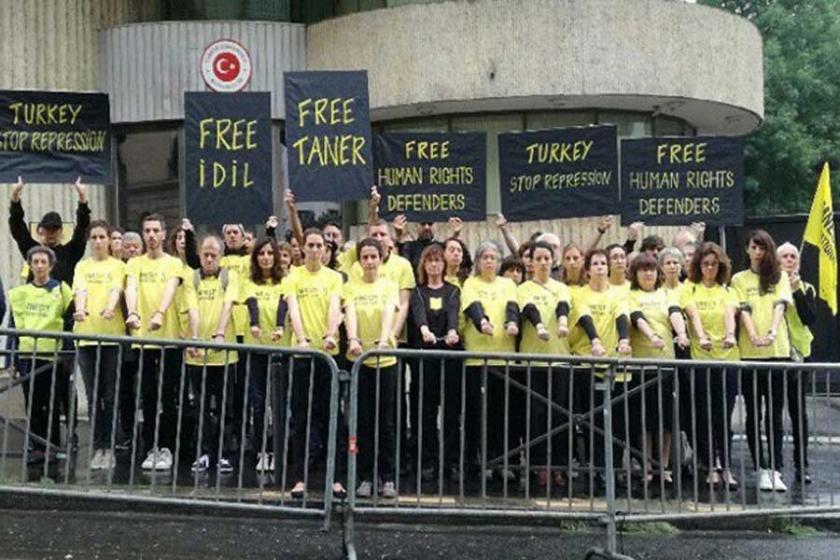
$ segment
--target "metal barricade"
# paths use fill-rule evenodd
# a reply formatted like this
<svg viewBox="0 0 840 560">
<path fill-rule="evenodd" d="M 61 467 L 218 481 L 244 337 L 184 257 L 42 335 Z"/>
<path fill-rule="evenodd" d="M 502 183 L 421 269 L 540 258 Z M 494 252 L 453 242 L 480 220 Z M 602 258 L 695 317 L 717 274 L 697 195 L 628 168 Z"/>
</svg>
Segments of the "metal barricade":
<svg viewBox="0 0 840 560">
<path fill-rule="evenodd" d="M 726 362 L 589 358 L 520 354 L 489 354 L 401 349 L 369 351 L 358 358 L 351 370 L 348 461 L 349 503 L 345 532 L 351 556 L 355 518 L 402 520 L 490 519 L 506 522 L 570 519 L 603 523 L 607 530 L 606 551 L 593 553 L 616 557 L 617 522 L 677 521 L 689 518 L 791 515 L 840 511 L 833 497 L 840 481 L 822 469 L 809 478 L 809 453 L 815 466 L 830 463 L 835 437 L 829 422 L 832 406 L 831 375 L 837 365 L 788 362 Z M 783 469 L 787 441 L 793 441 L 795 471 Z"/>
<path fill-rule="evenodd" d="M 339 428 L 339 369 L 332 357 L 320 351 L 237 344 L 218 344 L 194 341 L 98 336 L 0 329 L 11 343 L 3 350 L 8 374 L 0 386 L 0 484 L 5 491 L 178 504 L 201 504 L 224 509 L 261 510 L 322 519 L 328 529 L 333 507 L 336 464 L 343 465 L 345 453 L 336 454 Z M 20 351 L 14 342 L 28 338 L 27 351 Z"/>
</svg>

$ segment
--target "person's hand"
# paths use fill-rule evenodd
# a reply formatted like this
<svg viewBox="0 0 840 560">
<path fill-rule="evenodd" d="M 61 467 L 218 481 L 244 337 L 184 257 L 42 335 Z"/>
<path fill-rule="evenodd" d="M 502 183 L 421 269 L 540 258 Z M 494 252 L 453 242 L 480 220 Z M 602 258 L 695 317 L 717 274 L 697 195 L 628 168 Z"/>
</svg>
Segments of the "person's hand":
<svg viewBox="0 0 840 560">
<path fill-rule="evenodd" d="M 349 353 L 354 356 L 360 356 L 362 353 L 362 346 L 359 340 L 355 338 L 349 340 L 348 347 Z"/>
<path fill-rule="evenodd" d="M 25 182 L 23 180 L 21 176 L 18 176 L 17 181 L 12 187 L 11 192 L 11 202 L 19 202 L 21 198 L 21 194 L 25 186 Z"/>
<path fill-rule="evenodd" d="M 550 333 L 542 323 L 541 323 L 536 326 L 537 335 L 540 340 L 547 341 L 550 339 Z"/>
<path fill-rule="evenodd" d="M 444 341 L 447 346 L 453 346 L 457 345 L 460 339 L 458 334 L 455 330 L 451 330 L 444 336 Z"/>
<path fill-rule="evenodd" d="M 563 323 L 559 323 L 557 329 L 557 336 L 560 338 L 565 338 L 567 337 L 569 333 L 569 329 L 567 325 Z"/>
<path fill-rule="evenodd" d="M 517 336 L 519 333 L 519 328 L 516 323 L 511 321 L 507 323 L 505 329 L 505 333 L 509 336 Z"/>
<path fill-rule="evenodd" d="M 695 222 L 691 224 L 690 229 L 694 234 L 697 241 L 701 241 L 704 239 L 704 235 L 706 228 L 705 222 Z"/>
<path fill-rule="evenodd" d="M 272 334 L 272 341 L 274 342 L 278 342 L 283 338 L 284 334 L 284 328 L 282 327 L 276 327 Z"/>
<path fill-rule="evenodd" d="M 73 318 L 75 322 L 80 323 L 84 322 L 84 321 L 87 316 L 87 312 L 86 312 L 82 310 L 76 310 L 73 315 Z"/>
<path fill-rule="evenodd" d="M 126 320 L 126 326 L 132 330 L 136 330 L 141 328 L 141 321 L 139 316 L 135 313 L 130 314 Z"/>
<path fill-rule="evenodd" d="M 600 218 L 597 228 L 599 232 L 603 234 L 612 227 L 613 221 L 613 217 L 610 215 L 605 215 Z"/>
<path fill-rule="evenodd" d="M 304 338 L 297 341 L 297 344 L 298 348 L 305 349 L 310 347 L 310 344 L 308 340 Z"/>
<path fill-rule="evenodd" d="M 338 347 L 338 344 L 334 335 L 328 333 L 324 338 L 324 346 L 327 351 L 330 351 Z"/>
<path fill-rule="evenodd" d="M 505 217 L 502 213 L 498 213 L 496 216 L 495 225 L 496 223 L 497 228 L 502 229 L 506 227 L 508 223 Z"/>
<path fill-rule="evenodd" d="M 189 231 L 194 233 L 194 227 L 190 220 L 187 218 L 183 218 L 181 224 L 181 230 L 185 231 L 185 232 Z"/>
<path fill-rule="evenodd" d="M 186 350 L 187 354 L 191 359 L 195 359 L 199 358 L 201 354 L 200 350 L 194 347 L 188 347 Z"/>
<path fill-rule="evenodd" d="M 757 335 L 750 335 L 750 341 L 753 346 L 757 348 L 768 346 L 767 341 L 765 337 L 761 337 Z"/>
<path fill-rule="evenodd" d="M 490 336 L 494 335 L 494 327 L 486 317 L 481 320 L 480 327 L 481 333 Z"/>
<path fill-rule="evenodd" d="M 280 221 L 278 217 L 272 214 L 266 221 L 265 226 L 266 230 L 272 229 L 276 230 L 280 225 Z"/>
<path fill-rule="evenodd" d="M 458 237 L 463 228 L 463 222 L 461 218 L 457 217 L 450 217 L 448 221 L 452 237 Z"/>
<path fill-rule="evenodd" d="M 592 355 L 595 357 L 602 357 L 606 355 L 606 350 L 603 345 L 599 338 L 594 338 L 591 343 Z"/>
<path fill-rule="evenodd" d="M 430 344 L 435 344 L 436 340 L 436 337 L 425 324 L 420 329 L 422 338 L 425 343 Z"/>
<path fill-rule="evenodd" d="M 683 350 L 687 349 L 690 345 L 690 340 L 686 334 L 678 334 L 675 340 L 678 346 Z"/>
<path fill-rule="evenodd" d="M 253 338 L 258 339 L 262 336 L 262 331 L 261 329 L 258 325 L 254 325 L 250 327 L 250 332 Z"/>
<path fill-rule="evenodd" d="M 712 339 L 706 334 L 704 334 L 699 337 L 699 344 L 701 348 L 706 351 L 711 351 L 712 347 Z"/>
<path fill-rule="evenodd" d="M 390 349 L 391 347 L 389 340 L 385 339 L 387 340 L 381 340 L 377 342 L 377 349 L 383 350 Z"/>
<path fill-rule="evenodd" d="M 641 233 L 644 227 L 644 222 L 637 221 L 630 224 L 627 229 L 627 239 L 632 241 L 636 241 L 641 238 Z"/>
<path fill-rule="evenodd" d="M 157 310 L 153 315 L 149 323 L 149 331 L 157 331 L 163 326 L 164 314 Z"/>
<path fill-rule="evenodd" d="M 791 271 L 788 273 L 791 289 L 794 291 L 799 290 L 801 286 L 801 279 L 799 273 L 796 271 Z"/>
<path fill-rule="evenodd" d="M 88 202 L 88 190 L 87 185 L 83 184 L 80 177 L 78 177 L 74 184 L 75 189 L 77 193 L 78 197 L 80 203 L 85 204 Z"/>
<path fill-rule="evenodd" d="M 370 194 L 370 203 L 369 201 L 370 206 L 378 208 L 379 204 L 381 201 L 381 196 L 379 192 L 378 193 L 378 189 L 375 185 L 371 187 Z"/>
<path fill-rule="evenodd" d="M 296 207 L 295 206 L 295 197 L 293 192 L 289 189 L 284 191 L 284 202 L 288 209 L 293 211 Z"/>
<path fill-rule="evenodd" d="M 650 338 L 651 346 L 657 350 L 661 350 L 665 348 L 665 343 L 661 336 L 657 334 L 652 334 L 654 335 Z"/>
<path fill-rule="evenodd" d="M 727 335 L 723 340 L 723 347 L 726 349 L 730 349 L 735 347 L 737 343 L 734 335 Z M 709 342 L 709 349 L 711 349 L 711 342 Z"/>
<path fill-rule="evenodd" d="M 105 320 L 111 320 L 115 317 L 115 313 L 113 309 L 111 309 L 105 308 L 107 309 L 103 309 L 100 313 L 101 318 Z"/>
<path fill-rule="evenodd" d="M 630 355 L 632 351 L 630 343 L 628 339 L 620 339 L 618 345 L 618 353 L 624 355 Z"/>
<path fill-rule="evenodd" d="M 404 214 L 400 214 L 395 217 L 393 221 L 393 226 L 397 239 L 401 239 L 405 235 L 405 231 L 408 220 Z"/>
</svg>

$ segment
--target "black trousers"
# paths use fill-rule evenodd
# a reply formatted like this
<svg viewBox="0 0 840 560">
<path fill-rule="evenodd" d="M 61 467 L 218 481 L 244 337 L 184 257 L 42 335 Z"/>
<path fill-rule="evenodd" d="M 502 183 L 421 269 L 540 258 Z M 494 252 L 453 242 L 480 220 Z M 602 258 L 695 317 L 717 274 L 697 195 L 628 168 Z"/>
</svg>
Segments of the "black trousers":
<svg viewBox="0 0 840 560">
<path fill-rule="evenodd" d="M 148 348 L 140 352 L 138 363 L 141 374 L 141 385 L 142 407 L 144 420 L 143 427 L 143 443 L 147 452 L 154 449 L 156 433 L 157 435 L 157 448 L 175 449 L 176 442 L 179 396 L 181 381 L 181 372 L 183 357 L 182 350 L 177 348 L 160 349 L 156 348 Z"/>
<path fill-rule="evenodd" d="M 115 385 L 118 367 L 119 347 L 115 345 L 89 345 L 80 347 L 77 352 L 78 363 L 84 380 L 88 404 L 88 413 L 92 423 L 93 438 L 92 442 L 94 449 L 110 449 L 115 403 Z"/>
<path fill-rule="evenodd" d="M 611 397 L 612 405 L 607 403 L 605 381 L 594 376 L 591 379 L 595 408 L 610 407 L 610 411 L 612 434 L 612 467 L 621 468 L 625 448 L 641 453 L 641 439 L 642 435 L 641 424 L 641 392 L 629 393 L 640 384 L 635 374 L 630 381 L 612 383 Z M 596 411 L 594 422 L 597 429 L 594 438 L 594 447 L 592 451 L 595 467 L 607 467 L 606 460 L 605 435 L 602 430 L 606 427 L 604 409 Z"/>
<path fill-rule="evenodd" d="M 24 379 L 21 384 L 25 400 L 26 412 L 29 416 L 29 430 L 31 434 L 49 442 L 54 446 L 60 446 L 60 402 L 62 398 L 59 392 L 60 388 L 57 377 L 65 375 L 60 363 L 49 360 L 20 356 L 18 363 L 19 373 Z M 44 442 L 32 439 L 29 444 L 33 450 L 45 450 Z M 52 449 L 51 454 L 56 452 Z"/>
<path fill-rule="evenodd" d="M 221 424 L 227 399 L 232 396 L 225 391 L 225 383 L 226 379 L 225 366 L 187 366 L 194 393 L 197 418 L 195 429 L 195 438 L 198 455 L 207 454 L 210 458 L 211 464 L 216 464 L 219 458 L 224 456 L 226 446 L 223 440 L 220 446 Z M 233 366 L 228 366 L 228 376 L 233 370 Z"/>
<path fill-rule="evenodd" d="M 697 461 L 704 469 L 709 470 L 715 467 L 718 460 L 723 468 L 731 468 L 732 434 L 731 422 L 738 389 L 738 378 L 736 369 L 706 368 L 694 368 L 694 415 L 695 423 L 693 431 L 690 423 L 687 427 L 687 433 L 696 432 L 696 443 Z M 688 386 L 691 391 L 691 378 L 689 377 Z M 691 415 L 690 401 L 687 406 Z"/>
<path fill-rule="evenodd" d="M 529 383 L 529 371 L 525 368 L 518 368 L 512 371 L 512 378 L 526 387 L 522 389 L 510 387 L 512 411 L 511 418 L 512 436 L 509 447 L 518 446 L 520 439 L 527 444 L 540 437 L 544 438 L 541 442 L 529 445 L 529 464 L 537 466 L 567 466 L 569 461 L 570 442 L 570 434 L 574 434 L 571 416 L 556 407 L 569 411 L 572 404 L 569 398 L 572 372 L 569 367 L 530 367 L 530 394 L 528 389 Z M 550 435 L 550 431 L 568 423 L 568 427 Z M 525 426 L 530 426 L 529 433 L 525 431 Z M 530 418 L 528 418 L 529 404 L 530 400 Z"/>
<path fill-rule="evenodd" d="M 757 368 L 753 369 L 745 369 L 742 376 L 742 385 L 746 408 L 746 424 L 747 438 L 752 459 L 756 469 L 771 469 L 781 471 L 783 467 L 783 420 L 785 381 L 784 371 L 780 368 Z M 761 425 L 766 415 L 765 427 L 769 448 L 766 455 L 760 433 Z"/>
<path fill-rule="evenodd" d="M 291 375 L 291 415 L 292 430 L 291 443 L 293 456 L 291 460 L 291 477 L 295 482 L 304 480 L 308 468 L 320 463 L 326 453 L 331 389 L 331 371 L 327 363 L 321 360 L 304 357 L 294 357 Z M 337 458 L 341 459 L 342 453 L 337 453 Z"/>
<path fill-rule="evenodd" d="M 362 365 L 359 369 L 358 388 L 358 435 L 357 442 L 359 453 L 359 480 L 368 480 L 375 482 L 374 473 L 385 482 L 395 481 L 396 439 L 396 427 L 397 365 L 377 368 Z"/>
<path fill-rule="evenodd" d="M 806 396 L 810 391 L 812 373 L 804 369 L 795 370 L 791 369 L 786 372 L 787 398 L 788 411 L 792 424 L 794 451 L 794 464 L 797 471 L 801 471 L 809 466 L 808 449 L 809 430 L 806 403 Z M 807 357 L 805 363 L 811 360 Z"/>
</svg>

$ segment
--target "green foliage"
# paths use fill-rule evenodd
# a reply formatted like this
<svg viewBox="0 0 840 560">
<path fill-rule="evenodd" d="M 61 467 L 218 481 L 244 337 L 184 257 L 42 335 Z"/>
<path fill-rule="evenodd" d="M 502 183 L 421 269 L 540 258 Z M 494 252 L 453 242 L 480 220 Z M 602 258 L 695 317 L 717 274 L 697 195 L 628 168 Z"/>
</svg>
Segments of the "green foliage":
<svg viewBox="0 0 840 560">
<path fill-rule="evenodd" d="M 745 202 L 748 214 L 808 212 L 822 162 L 828 161 L 835 171 L 840 160 L 837 155 L 840 142 L 840 66 L 836 63 L 840 55 L 840 3 L 835 0 L 701 0 L 701 3 L 721 8 L 748 18 L 757 26 L 764 40 L 765 98 L 765 123 L 748 139 L 745 160 L 747 180 Z"/>
</svg>

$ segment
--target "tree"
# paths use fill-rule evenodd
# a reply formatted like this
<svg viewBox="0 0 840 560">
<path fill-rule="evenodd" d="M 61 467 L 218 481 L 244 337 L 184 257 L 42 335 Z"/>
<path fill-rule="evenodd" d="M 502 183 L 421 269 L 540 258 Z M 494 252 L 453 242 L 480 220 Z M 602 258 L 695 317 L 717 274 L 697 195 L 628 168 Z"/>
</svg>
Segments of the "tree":
<svg viewBox="0 0 840 560">
<path fill-rule="evenodd" d="M 747 177 L 745 199 L 747 213 L 751 215 L 808 211 L 822 163 L 828 160 L 834 170 L 840 159 L 840 64 L 840 3 L 835 0 L 701 0 L 701 3 L 721 8 L 747 18 L 757 26 L 764 40 L 765 100 L 765 122 L 747 141 L 745 163 Z"/>
</svg>

